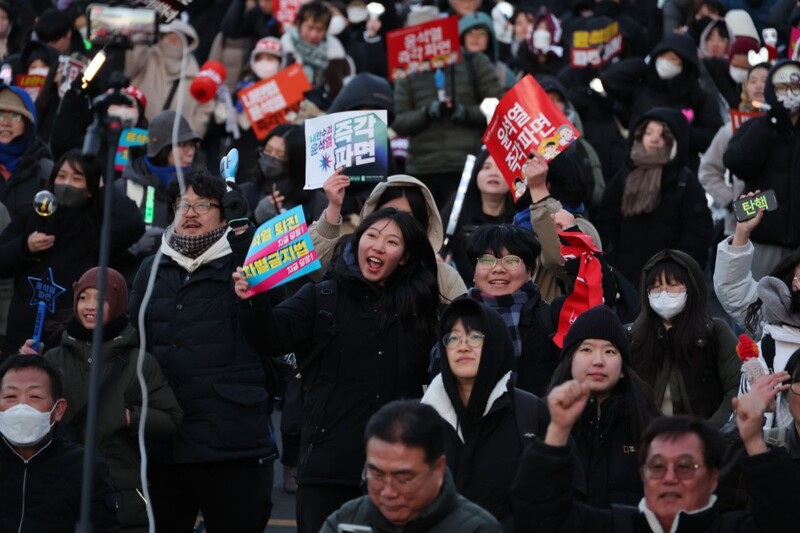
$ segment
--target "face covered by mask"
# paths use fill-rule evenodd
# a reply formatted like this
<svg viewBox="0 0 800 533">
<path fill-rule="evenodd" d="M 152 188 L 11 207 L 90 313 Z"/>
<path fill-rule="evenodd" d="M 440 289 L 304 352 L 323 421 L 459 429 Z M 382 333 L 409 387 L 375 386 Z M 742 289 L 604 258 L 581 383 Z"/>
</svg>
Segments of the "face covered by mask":
<svg viewBox="0 0 800 533">
<path fill-rule="evenodd" d="M 534 30 L 532 35 L 534 48 L 537 50 L 544 51 L 548 50 L 552 42 L 552 38 L 550 32 L 544 29 Z"/>
<path fill-rule="evenodd" d="M 54 184 L 54 194 L 58 203 L 62 206 L 70 208 L 80 208 L 85 204 L 89 197 L 89 191 L 85 188 L 79 188 L 63 184 Z"/>
<path fill-rule="evenodd" d="M 273 156 L 267 155 L 262 153 L 259 158 L 258 162 L 260 171 L 267 181 L 272 182 L 287 178 L 288 166 L 287 161 L 283 161 Z"/>
<path fill-rule="evenodd" d="M 55 407 L 48 412 L 41 412 L 28 404 L 18 404 L 0 413 L 0 432 L 12 445 L 20 447 L 30 447 L 39 443 L 50 431 L 53 425 L 50 420 Z"/>
<path fill-rule="evenodd" d="M 665 58 L 661 57 L 656 59 L 655 66 L 658 76 L 663 80 L 670 80 L 678 76 L 682 71 L 682 67 Z"/>
<path fill-rule="evenodd" d="M 351 23 L 356 24 L 366 21 L 369 16 L 369 11 L 364 7 L 357 6 L 347 7 L 347 18 Z"/>
<path fill-rule="evenodd" d="M 264 79 L 269 78 L 277 74 L 280 68 L 280 62 L 273 59 L 260 59 L 260 60 L 251 62 L 251 68 L 256 76 L 260 79 Z"/>
<path fill-rule="evenodd" d="M 331 18 L 327 32 L 328 35 L 339 35 L 346 28 L 347 24 L 347 19 L 340 15 L 335 15 Z"/>
<path fill-rule="evenodd" d="M 654 312 L 664 320 L 670 320 L 682 312 L 686 306 L 687 300 L 687 292 L 683 291 L 678 293 L 671 294 L 663 290 L 658 296 L 648 295 L 649 303 Z"/>
<path fill-rule="evenodd" d="M 110 105 L 107 112 L 109 116 L 116 116 L 127 126 L 133 126 L 139 121 L 139 110 L 133 107 L 121 105 Z"/>
<path fill-rule="evenodd" d="M 743 84 L 747 79 L 748 71 L 749 70 L 737 67 L 731 66 L 729 68 L 729 74 L 731 78 L 735 83 L 739 84 Z"/>
</svg>

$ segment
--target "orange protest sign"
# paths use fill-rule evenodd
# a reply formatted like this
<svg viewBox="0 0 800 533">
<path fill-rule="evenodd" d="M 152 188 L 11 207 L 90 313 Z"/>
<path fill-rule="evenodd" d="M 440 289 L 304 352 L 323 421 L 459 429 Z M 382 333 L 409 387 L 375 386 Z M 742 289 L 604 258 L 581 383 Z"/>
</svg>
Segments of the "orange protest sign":
<svg viewBox="0 0 800 533">
<path fill-rule="evenodd" d="M 16 84 L 30 95 L 32 100 L 36 100 L 45 82 L 45 76 L 35 75 L 21 74 L 16 76 Z"/>
<path fill-rule="evenodd" d="M 312 88 L 310 83 L 305 74 L 301 65 L 293 64 L 272 77 L 262 80 L 239 91 L 237 95 L 250 121 L 254 133 L 259 140 L 263 140 L 271 129 L 276 125 L 284 123 L 287 108 L 303 100 L 304 93 Z"/>
<path fill-rule="evenodd" d="M 731 108 L 730 112 L 732 131 L 735 133 L 743 123 L 752 118 L 765 115 L 761 112 L 749 112 L 732 109 Z"/>
</svg>

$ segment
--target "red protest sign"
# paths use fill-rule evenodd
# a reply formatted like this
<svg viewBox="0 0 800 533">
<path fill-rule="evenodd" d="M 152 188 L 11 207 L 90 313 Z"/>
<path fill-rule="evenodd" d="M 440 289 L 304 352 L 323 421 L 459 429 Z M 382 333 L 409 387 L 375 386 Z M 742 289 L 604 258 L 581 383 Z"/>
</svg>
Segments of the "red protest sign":
<svg viewBox="0 0 800 533">
<path fill-rule="evenodd" d="M 16 76 L 16 84 L 30 95 L 32 100 L 36 100 L 46 80 L 45 76 L 22 74 Z"/>
<path fill-rule="evenodd" d="M 618 22 L 614 21 L 602 28 L 581 30 L 575 31 L 572 35 L 572 45 L 570 49 L 570 63 L 573 68 L 599 67 L 605 65 L 622 51 L 622 36 L 620 32 Z"/>
<path fill-rule="evenodd" d="M 387 51 L 390 79 L 395 80 L 414 73 L 428 71 L 459 62 L 461 49 L 458 31 L 458 21 L 456 15 L 443 19 L 439 19 L 425 23 L 399 29 L 387 33 Z"/>
<path fill-rule="evenodd" d="M 491 120 L 483 136 L 482 141 L 500 169 L 516 200 L 520 198 L 524 192 L 525 181 L 521 176 L 523 164 L 531 153 L 538 152 L 549 162 L 579 137 L 580 133 L 558 108 L 534 78 L 529 73 L 506 93 L 497 105 Z"/>
<path fill-rule="evenodd" d="M 303 0 L 273 0 L 273 12 L 275 17 L 281 24 L 282 30 L 294 23 L 298 11 L 300 7 L 304 2 Z"/>
<path fill-rule="evenodd" d="M 293 64 L 272 77 L 263 80 L 239 91 L 237 95 L 242 104 L 249 119 L 254 133 L 259 140 L 263 140 L 271 129 L 276 125 L 284 123 L 287 108 L 301 101 L 305 92 L 311 89 L 311 85 L 306 76 L 301 65 Z"/>
<path fill-rule="evenodd" d="M 758 112 L 748 112 L 732 109 L 731 108 L 730 113 L 732 130 L 735 133 L 743 123 L 752 118 L 765 115 L 764 113 Z"/>
<path fill-rule="evenodd" d="M 800 38 L 800 28 L 792 27 L 790 34 L 789 51 L 788 58 L 793 58 L 795 49 Z"/>
</svg>

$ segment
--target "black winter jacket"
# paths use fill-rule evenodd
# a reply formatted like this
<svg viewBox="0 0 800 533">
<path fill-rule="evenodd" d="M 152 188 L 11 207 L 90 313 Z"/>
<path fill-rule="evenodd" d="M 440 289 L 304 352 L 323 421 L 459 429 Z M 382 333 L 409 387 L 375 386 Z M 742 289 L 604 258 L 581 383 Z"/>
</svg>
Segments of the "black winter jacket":
<svg viewBox="0 0 800 533">
<path fill-rule="evenodd" d="M 664 108 L 657 108 L 642 115 L 636 125 L 652 119 L 666 123 L 673 134 L 677 145 L 677 152 L 674 158 L 662 167 L 660 203 L 652 213 L 623 217 L 620 211 L 626 181 L 635 167 L 629 156 L 623 169 L 617 173 L 608 185 L 594 221 L 602 239 L 607 260 L 621 272 L 630 281 L 637 285 L 643 266 L 652 255 L 665 248 L 677 249 L 689 254 L 701 265 L 705 265 L 707 254 L 713 235 L 713 226 L 704 191 L 694 174 L 685 166 L 687 149 L 688 131 L 686 122 L 680 114 Z M 634 139 L 632 135 L 628 144 L 632 149 Z"/>
<path fill-rule="evenodd" d="M 752 241 L 795 249 L 800 243 L 800 211 L 796 208 L 800 202 L 800 121 L 792 125 L 785 107 L 776 99 L 772 81 L 774 66 L 768 76 L 764 96 L 771 109 L 766 116 L 753 118 L 741 126 L 733 136 L 723 157 L 724 164 L 734 174 L 745 182 L 745 192 L 773 189 L 782 208 L 767 213 L 751 235 Z M 800 62 L 782 62 L 800 66 Z"/>
<path fill-rule="evenodd" d="M 192 272 L 188 272 L 172 258 L 165 255 L 161 257 L 151 299 L 145 313 L 146 348 L 158 361 L 184 413 L 184 417 L 172 446 L 171 456 L 160 459 L 179 463 L 192 463 L 250 458 L 273 458 L 277 453 L 270 424 L 270 402 L 266 382 L 265 365 L 260 354 L 252 350 L 245 340 L 238 324 L 239 306 L 233 287 L 231 273 L 243 263 L 252 235 L 252 229 L 238 236 L 228 233 L 230 253 L 207 262 Z M 154 255 L 143 262 L 132 285 L 128 316 L 138 317 L 153 261 Z"/>
<path fill-rule="evenodd" d="M 36 136 L 31 146 L 22 156 L 19 164 L 8 180 L 0 179 L 0 203 L 5 205 L 13 219 L 30 206 L 36 193 L 41 190 L 46 188 L 53 166 L 49 148 Z"/>
<path fill-rule="evenodd" d="M 0 443 L 0 471 L 2 475 L 0 486 L 0 531 L 26 533 L 73 533 L 79 518 L 80 508 L 83 459 L 84 451 L 80 446 L 55 438 L 45 445 L 28 461 L 23 460 L 3 437 Z M 110 533 L 119 531 L 116 514 L 117 501 L 106 464 L 99 459 L 94 465 L 94 474 L 92 510 L 92 521 L 95 533 Z"/>
</svg>

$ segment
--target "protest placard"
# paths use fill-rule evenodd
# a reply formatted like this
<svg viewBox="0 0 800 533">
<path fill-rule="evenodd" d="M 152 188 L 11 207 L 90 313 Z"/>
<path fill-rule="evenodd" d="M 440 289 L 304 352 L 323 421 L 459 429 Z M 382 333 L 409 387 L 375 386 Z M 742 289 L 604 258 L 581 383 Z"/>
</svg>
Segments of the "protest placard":
<svg viewBox="0 0 800 533">
<path fill-rule="evenodd" d="M 730 113 L 732 130 L 735 133 L 743 123 L 752 118 L 765 115 L 761 112 L 749 112 L 732 109 L 731 108 Z"/>
<path fill-rule="evenodd" d="M 184 11 L 193 0 L 139 0 L 138 3 L 157 12 L 165 23 L 169 23 Z"/>
<path fill-rule="evenodd" d="M 74 81 L 79 78 L 85 69 L 85 65 L 80 61 L 69 56 L 61 55 L 59 58 L 59 69 L 61 80 L 59 84 L 58 93 L 60 97 L 63 97 L 67 90 L 72 86 Z"/>
<path fill-rule="evenodd" d="M 456 63 L 460 60 L 461 50 L 458 28 L 458 21 L 456 16 L 445 18 L 403 28 L 389 32 L 386 37 L 390 80 L 395 80 L 417 72 L 423 72 L 432 70 Z"/>
<path fill-rule="evenodd" d="M 346 167 L 345 173 L 354 182 L 374 182 L 386 180 L 388 170 L 388 155 L 387 114 L 386 110 L 345 111 L 305 120 L 306 154 L 306 180 L 305 189 L 317 189 L 322 187 L 325 180 L 336 169 Z"/>
<path fill-rule="evenodd" d="M 798 41 L 800 41 L 800 28 L 792 27 L 790 33 L 789 52 L 788 57 L 789 59 L 794 58 L 794 52 L 797 45 Z"/>
<path fill-rule="evenodd" d="M 573 68 L 599 67 L 605 65 L 622 51 L 622 35 L 619 29 L 619 23 L 609 19 L 609 23 L 603 27 L 582 29 L 576 30 L 572 35 L 572 41 L 570 49 L 570 63 Z"/>
<path fill-rule="evenodd" d="M 525 191 L 526 186 L 525 179 L 521 175 L 523 164 L 531 153 L 538 152 L 549 162 L 579 137 L 580 133 L 552 101 L 547 94 L 531 75 L 527 75 L 506 93 L 500 101 L 484 134 L 482 140 L 503 175 L 513 194 L 515 201 L 519 199 Z"/>
<path fill-rule="evenodd" d="M 121 133 L 120 138 L 115 156 L 114 167 L 117 172 L 122 172 L 129 162 L 129 148 L 133 146 L 142 146 L 147 143 L 148 133 L 147 129 L 137 128 L 126 128 Z"/>
<path fill-rule="evenodd" d="M 312 88 L 300 64 L 293 64 L 272 77 L 262 80 L 239 91 L 237 95 L 250 121 L 254 133 L 258 140 L 263 140 L 272 128 L 277 125 L 285 122 L 286 111 L 288 107 L 298 103 L 302 100 L 305 92 Z"/>
<path fill-rule="evenodd" d="M 277 21 L 281 23 L 281 27 L 283 31 L 289 26 L 293 25 L 298 11 L 300 7 L 304 2 L 303 0 L 273 0 L 272 4 L 274 17 Z"/>
<path fill-rule="evenodd" d="M 35 101 L 37 98 L 45 82 L 46 77 L 44 76 L 24 74 L 16 75 L 16 84 L 30 95 L 31 99 Z"/>
<path fill-rule="evenodd" d="M 261 225 L 256 231 L 243 266 L 243 273 L 250 287 L 248 295 L 253 295 L 281 285 L 321 268 L 321 265 L 310 238 L 302 206 L 298 206 L 275 217 Z"/>
</svg>

